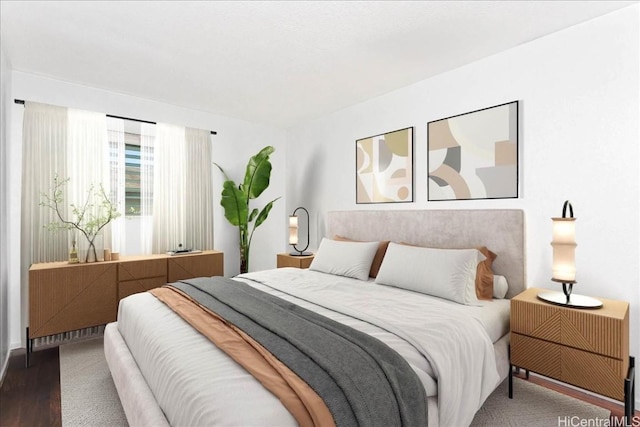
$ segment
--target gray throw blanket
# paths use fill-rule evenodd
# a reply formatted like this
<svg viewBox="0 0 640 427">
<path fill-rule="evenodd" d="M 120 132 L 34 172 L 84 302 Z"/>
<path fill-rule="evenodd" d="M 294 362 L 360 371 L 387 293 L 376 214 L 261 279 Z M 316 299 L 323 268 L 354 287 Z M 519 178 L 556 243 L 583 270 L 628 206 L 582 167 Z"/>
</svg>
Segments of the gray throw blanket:
<svg viewBox="0 0 640 427">
<path fill-rule="evenodd" d="M 262 345 L 300 377 L 322 398 L 332 414 L 337 426 L 427 426 L 426 394 L 420 380 L 406 361 L 395 351 L 377 339 L 361 332 L 291 303 L 256 289 L 244 283 L 221 277 L 192 279 L 171 284 L 242 330 Z"/>
</svg>

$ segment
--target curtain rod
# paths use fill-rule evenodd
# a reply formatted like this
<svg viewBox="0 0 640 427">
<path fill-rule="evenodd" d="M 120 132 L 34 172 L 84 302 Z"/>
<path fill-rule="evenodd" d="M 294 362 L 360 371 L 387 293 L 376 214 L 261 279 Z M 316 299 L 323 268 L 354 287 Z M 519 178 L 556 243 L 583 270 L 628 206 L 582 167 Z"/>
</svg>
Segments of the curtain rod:
<svg viewBox="0 0 640 427">
<path fill-rule="evenodd" d="M 128 120 L 142 123 L 153 124 L 158 124 L 155 122 L 138 119 L 106 114 L 106 117 L 120 119 Z M 24 105 L 26 101 L 18 99 L 14 99 L 14 103 Z M 217 131 L 210 131 L 210 134 L 215 135 L 217 135 Z"/>
</svg>

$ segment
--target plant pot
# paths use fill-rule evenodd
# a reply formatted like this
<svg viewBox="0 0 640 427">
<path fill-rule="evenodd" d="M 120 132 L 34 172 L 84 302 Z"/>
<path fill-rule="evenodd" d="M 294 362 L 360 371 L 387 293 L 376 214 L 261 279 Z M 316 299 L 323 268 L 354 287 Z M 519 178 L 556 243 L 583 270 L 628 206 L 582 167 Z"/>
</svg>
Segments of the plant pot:
<svg viewBox="0 0 640 427">
<path fill-rule="evenodd" d="M 243 274 L 248 272 L 248 252 L 249 252 L 248 248 L 242 248 L 241 246 L 240 251 L 240 273 Z"/>
</svg>

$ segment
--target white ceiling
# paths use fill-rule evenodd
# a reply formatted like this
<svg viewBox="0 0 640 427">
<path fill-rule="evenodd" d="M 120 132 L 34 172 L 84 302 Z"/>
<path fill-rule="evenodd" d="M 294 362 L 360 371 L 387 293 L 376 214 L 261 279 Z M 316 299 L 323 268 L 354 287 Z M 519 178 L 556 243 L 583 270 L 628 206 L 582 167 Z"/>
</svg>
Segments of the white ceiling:
<svg viewBox="0 0 640 427">
<path fill-rule="evenodd" d="M 251 121 L 285 127 L 349 106 L 632 4 L 638 1 L 334 1 L 249 1 L 104 1 L 69 2 L 57 1 L 2 1 L 0 5 L 1 44 L 12 69 Z"/>
</svg>

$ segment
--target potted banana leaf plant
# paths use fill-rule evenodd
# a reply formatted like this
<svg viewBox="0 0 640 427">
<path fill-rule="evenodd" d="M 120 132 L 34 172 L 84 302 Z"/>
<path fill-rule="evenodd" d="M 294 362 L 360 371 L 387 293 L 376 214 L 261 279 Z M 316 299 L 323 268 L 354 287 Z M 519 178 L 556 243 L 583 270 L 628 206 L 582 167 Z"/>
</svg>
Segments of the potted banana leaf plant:
<svg viewBox="0 0 640 427">
<path fill-rule="evenodd" d="M 218 164 L 214 163 L 223 174 L 225 179 L 221 196 L 221 205 L 224 209 L 227 221 L 238 228 L 239 236 L 240 264 L 240 273 L 245 273 L 249 271 L 249 255 L 252 238 L 255 231 L 267 218 L 275 202 L 279 197 L 269 202 L 260 210 L 256 208 L 251 209 L 250 201 L 259 197 L 269 186 L 272 167 L 268 157 L 276 150 L 271 146 L 267 146 L 250 158 L 247 164 L 243 182 L 239 185 L 234 182 Z"/>
</svg>

